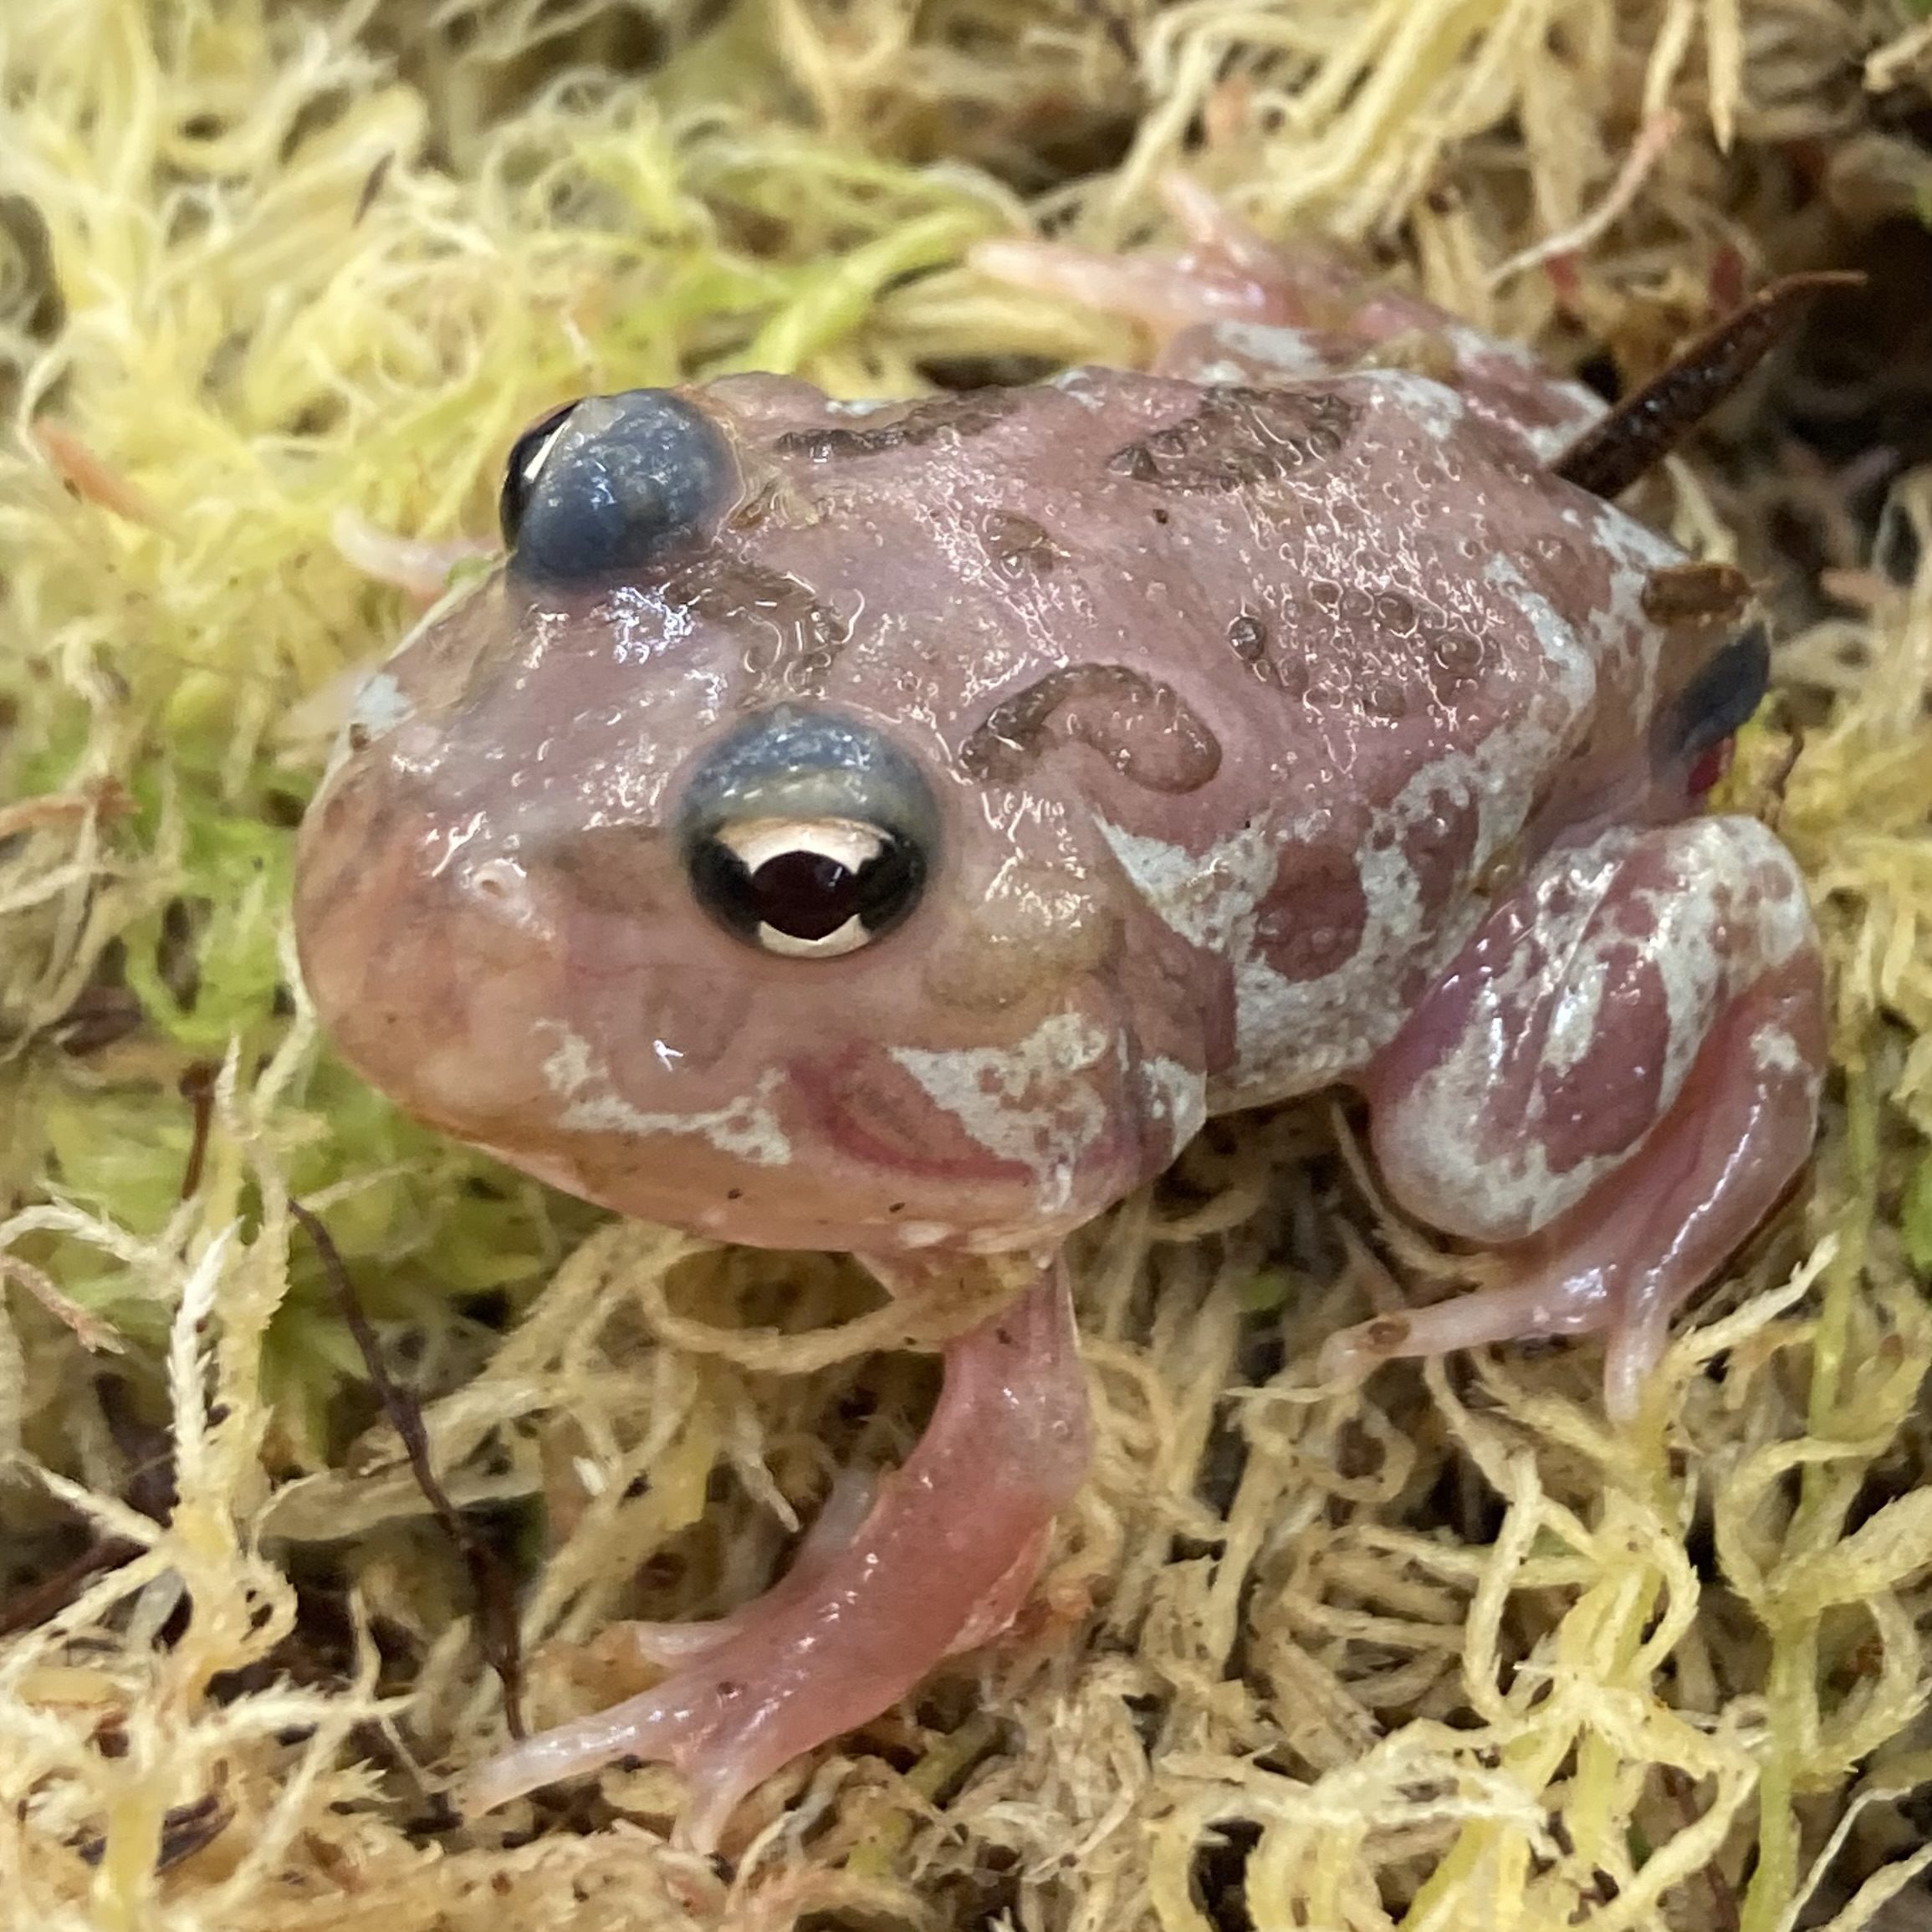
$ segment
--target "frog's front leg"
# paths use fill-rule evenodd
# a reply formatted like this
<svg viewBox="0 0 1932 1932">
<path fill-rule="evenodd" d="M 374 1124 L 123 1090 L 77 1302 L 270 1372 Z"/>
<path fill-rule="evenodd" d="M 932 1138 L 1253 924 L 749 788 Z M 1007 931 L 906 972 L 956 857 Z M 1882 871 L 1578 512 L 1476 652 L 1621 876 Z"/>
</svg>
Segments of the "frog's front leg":
<svg viewBox="0 0 1932 1932">
<path fill-rule="evenodd" d="M 671 1675 L 647 1693 L 515 1745 L 483 1767 L 466 1797 L 472 1810 L 488 1809 L 538 1786 L 628 1756 L 672 1763 L 686 1778 L 689 1799 L 679 1829 L 686 1842 L 708 1850 L 739 1799 L 795 1756 L 877 1715 L 909 1692 L 947 1655 L 995 1635 L 1024 1597 L 1054 1515 L 1079 1486 L 1089 1454 L 1087 1405 L 1064 1265 L 1056 1260 L 1011 1308 L 948 1346 L 942 1393 L 926 1431 L 902 1467 L 871 1493 L 855 1485 L 835 1492 L 833 1528 L 814 1531 L 790 1573 L 754 1603 L 681 1642 L 652 1626 L 636 1648 L 674 1664 Z"/>
<path fill-rule="evenodd" d="M 1526 1336 L 1610 1332 L 1606 1393 L 1612 1413 L 1628 1417 L 1663 1347 L 1670 1313 L 1738 1247 L 1789 1183 L 1810 1150 L 1827 1052 L 1821 958 L 1800 875 L 1786 851 L 1755 820 L 1714 816 L 1652 830 L 1619 830 L 1550 855 L 1485 923 L 1365 1077 L 1374 1147 L 1391 1193 L 1411 1211 L 1448 1232 L 1503 1248 L 1510 1274 L 1501 1285 L 1358 1326 L 1331 1342 L 1326 1366 L 1338 1369 Z"/>
</svg>

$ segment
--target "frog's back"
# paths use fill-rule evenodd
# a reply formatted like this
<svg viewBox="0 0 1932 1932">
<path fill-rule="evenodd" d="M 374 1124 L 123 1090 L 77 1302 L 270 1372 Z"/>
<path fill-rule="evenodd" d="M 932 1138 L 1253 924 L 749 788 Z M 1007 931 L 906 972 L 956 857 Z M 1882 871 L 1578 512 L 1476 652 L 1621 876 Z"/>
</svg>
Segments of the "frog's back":
<svg viewBox="0 0 1932 1932">
<path fill-rule="evenodd" d="M 746 538 L 778 580 L 806 585 L 824 614 L 816 653 L 795 647 L 745 698 L 813 697 L 929 728 L 938 757 L 965 780 L 1023 786 L 1047 755 L 1079 761 L 1084 792 L 1132 882 L 1183 934 L 1212 949 L 1247 950 L 1250 1011 L 1221 1076 L 1231 1099 L 1321 1083 L 1370 1051 L 1413 983 L 1461 942 L 1481 908 L 1476 883 L 1549 793 L 1548 777 L 1591 731 L 1607 654 L 1613 685 L 1638 690 L 1624 631 L 1599 616 L 1634 593 L 1651 559 L 1675 554 L 1632 524 L 1628 557 L 1607 555 L 1582 493 L 1555 488 L 1528 447 L 1471 414 L 1452 389 L 1406 372 L 1374 371 L 1274 384 L 1198 384 L 1131 372 L 1079 369 L 1053 382 L 844 415 L 793 384 L 765 387 L 764 520 Z"/>
</svg>

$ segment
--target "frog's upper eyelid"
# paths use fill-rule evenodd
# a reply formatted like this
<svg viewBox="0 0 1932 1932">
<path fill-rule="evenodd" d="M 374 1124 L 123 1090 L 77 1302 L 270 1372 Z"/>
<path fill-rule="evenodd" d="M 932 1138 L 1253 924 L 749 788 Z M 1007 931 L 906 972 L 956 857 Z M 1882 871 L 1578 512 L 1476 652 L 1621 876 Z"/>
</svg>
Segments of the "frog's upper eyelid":
<svg viewBox="0 0 1932 1932">
<path fill-rule="evenodd" d="M 910 838 L 930 854 L 940 837 L 939 810 L 926 779 L 913 759 L 882 732 L 867 723 L 813 707 L 779 705 L 749 720 L 708 749 L 687 781 L 680 813 L 687 843 L 709 836 L 723 823 L 753 820 L 846 820 L 879 826 Z"/>
<path fill-rule="evenodd" d="M 501 516 L 511 570 L 524 578 L 561 584 L 594 582 L 647 567 L 713 526 L 739 493 L 736 465 L 724 434 L 706 412 L 672 391 L 636 390 L 583 399 L 539 422 L 514 447 L 502 490 Z"/>
</svg>

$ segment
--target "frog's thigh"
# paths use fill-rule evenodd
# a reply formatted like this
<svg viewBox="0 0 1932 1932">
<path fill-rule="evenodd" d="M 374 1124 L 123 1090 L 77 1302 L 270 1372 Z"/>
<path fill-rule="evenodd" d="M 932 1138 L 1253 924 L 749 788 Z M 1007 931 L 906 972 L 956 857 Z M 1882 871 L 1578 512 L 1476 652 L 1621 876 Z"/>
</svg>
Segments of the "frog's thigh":
<svg viewBox="0 0 1932 1932">
<path fill-rule="evenodd" d="M 1821 964 L 1801 879 L 1788 854 L 1756 820 L 1712 817 L 1651 831 L 1610 832 L 1587 846 L 1551 855 L 1512 898 L 1497 909 L 1367 1077 L 1375 1147 L 1390 1190 L 1412 1211 L 1449 1231 L 1504 1248 L 1512 1266 L 1507 1285 L 1386 1324 L 1376 1352 L 1415 1354 L 1521 1335 L 1613 1329 L 1612 1399 L 1627 1408 L 1676 1305 L 1713 1272 L 1775 1201 L 1809 1152 L 1825 1053 Z"/>
</svg>

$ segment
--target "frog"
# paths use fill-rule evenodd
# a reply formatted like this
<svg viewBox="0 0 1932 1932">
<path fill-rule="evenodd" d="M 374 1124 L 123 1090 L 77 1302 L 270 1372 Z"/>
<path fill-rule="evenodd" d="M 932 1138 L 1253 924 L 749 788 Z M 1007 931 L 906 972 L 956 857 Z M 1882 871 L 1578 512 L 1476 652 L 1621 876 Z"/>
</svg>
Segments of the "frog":
<svg viewBox="0 0 1932 1932">
<path fill-rule="evenodd" d="M 1485 1284 L 1333 1336 L 1318 1367 L 1343 1379 L 1393 1359 L 1539 1337 L 1602 1335 L 1610 1417 L 1636 1414 L 1676 1313 L 1793 1188 L 1809 1157 L 1827 1055 L 1821 947 L 1797 866 L 1758 817 L 1710 808 L 1730 744 L 1766 693 L 1768 648 L 1738 570 L 1689 555 L 1617 500 L 1762 352 L 1791 305 L 1775 289 L 1614 408 L 1527 352 L 1316 248 L 1277 249 L 1179 181 L 1180 254 L 1101 255 L 1031 239 L 982 243 L 984 273 L 1134 319 L 1153 345 L 1143 363 L 887 401 L 837 400 L 797 377 L 748 372 L 569 401 L 519 439 L 504 469 L 501 558 L 449 592 L 364 682 L 299 835 L 294 922 L 308 994 L 343 1055 L 412 1114 L 590 1203 L 722 1242 L 846 1253 L 901 1297 L 982 1267 L 1006 1270 L 1013 1299 L 948 1343 L 932 1418 L 896 1471 L 835 1490 L 788 1571 L 762 1596 L 710 1623 L 634 1629 L 655 1687 L 508 1749 L 469 1787 L 475 1809 L 620 1758 L 667 1761 L 683 1776 L 687 1842 L 713 1845 L 738 1802 L 787 1762 L 866 1723 L 1013 1622 L 1090 1456 L 1090 1423 L 1065 1257 L 1069 1238 L 1165 1171 L 1209 1119 L 1335 1088 L 1360 1098 L 1379 1185 L 1398 1209 L 1486 1258 Z"/>
</svg>

